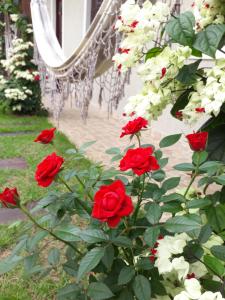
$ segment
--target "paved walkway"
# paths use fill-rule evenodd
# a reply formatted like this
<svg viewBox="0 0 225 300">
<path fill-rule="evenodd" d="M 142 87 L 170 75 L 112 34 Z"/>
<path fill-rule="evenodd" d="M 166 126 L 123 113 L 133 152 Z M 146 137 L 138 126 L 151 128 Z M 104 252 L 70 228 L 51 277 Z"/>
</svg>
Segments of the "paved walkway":
<svg viewBox="0 0 225 300">
<path fill-rule="evenodd" d="M 129 137 L 119 138 L 122 126 L 127 122 L 124 117 L 117 115 L 107 118 L 107 114 L 96 107 L 94 105 L 90 110 L 88 119 L 85 125 L 83 122 L 78 111 L 70 108 L 65 108 L 59 121 L 59 130 L 66 134 L 70 141 L 77 145 L 78 147 L 85 142 L 92 141 L 98 141 L 87 150 L 87 154 L 93 161 L 102 161 L 106 166 L 111 166 L 110 159 L 111 157 L 105 153 L 106 149 L 113 147 L 125 148 L 129 145 L 134 143 L 129 141 Z M 158 122 L 154 122 L 149 130 L 144 132 L 142 135 L 142 139 L 143 143 L 153 144 L 157 148 L 160 141 L 163 137 L 169 134 L 184 132 L 185 128 L 178 128 L 171 119 L 168 113 L 168 119 L 166 115 Z M 183 162 L 190 162 L 192 153 L 190 150 L 185 138 L 182 138 L 175 146 L 163 149 L 164 157 L 169 157 L 169 163 L 166 169 L 171 176 L 178 176 L 177 172 L 175 174 L 172 168 L 174 165 Z M 187 179 L 189 182 L 189 176 L 183 176 L 182 185 L 185 185 Z M 57 126 L 57 121 L 52 119 L 50 120 Z"/>
</svg>

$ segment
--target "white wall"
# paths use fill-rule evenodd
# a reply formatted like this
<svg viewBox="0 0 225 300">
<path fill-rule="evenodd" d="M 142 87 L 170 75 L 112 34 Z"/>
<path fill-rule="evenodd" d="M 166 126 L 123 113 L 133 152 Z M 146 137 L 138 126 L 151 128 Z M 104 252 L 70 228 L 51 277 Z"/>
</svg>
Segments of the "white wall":
<svg viewBox="0 0 225 300">
<path fill-rule="evenodd" d="M 62 46 L 66 57 L 68 57 L 73 53 L 75 49 L 80 43 L 82 39 L 84 31 L 83 29 L 84 27 L 84 17 L 85 1 L 83 0 L 64 0 L 63 3 L 63 8 L 62 33 Z"/>
</svg>

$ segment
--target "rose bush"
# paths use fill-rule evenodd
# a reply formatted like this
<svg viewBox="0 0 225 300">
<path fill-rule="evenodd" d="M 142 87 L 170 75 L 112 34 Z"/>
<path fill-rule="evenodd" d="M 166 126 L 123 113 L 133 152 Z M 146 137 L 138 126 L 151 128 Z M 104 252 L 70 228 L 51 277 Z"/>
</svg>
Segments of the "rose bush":
<svg viewBox="0 0 225 300">
<path fill-rule="evenodd" d="M 152 145 L 142 145 L 139 130 L 134 133 L 130 131 L 130 137 L 136 139 L 136 143 L 121 151 L 115 147 L 107 150 L 121 170 L 112 168 L 108 170 L 97 164 L 92 164 L 88 170 L 67 170 L 64 158 L 53 153 L 46 157 L 37 167 L 35 178 L 38 184 L 43 187 L 63 185 L 66 190 L 49 194 L 37 203 L 36 207 L 30 212 L 23 204 L 22 195 L 14 188 L 6 188 L 0 195 L 0 202 L 9 209 L 17 207 L 25 214 L 30 222 L 27 226 L 27 234 L 21 236 L 18 244 L 9 256 L 0 263 L 0 274 L 10 271 L 23 262 L 26 274 L 36 278 L 46 276 L 53 270 L 59 273 L 66 272 L 69 283 L 58 292 L 57 299 L 84 299 L 97 300 L 102 299 L 173 300 L 223 300 L 225 296 L 225 248 L 224 244 L 225 236 L 224 172 L 225 167 L 222 162 L 208 160 L 208 154 L 205 150 L 208 136 L 207 132 L 195 133 L 185 136 L 193 153 L 192 161 L 179 164 L 173 167 L 178 171 L 190 174 L 190 182 L 185 188 L 180 177 L 168 177 L 164 169 L 168 162 L 168 158 L 163 156 L 163 149 L 174 144 L 181 138 L 181 134 L 172 135 L 162 139 L 157 149 Z M 84 144 L 80 149 L 68 149 L 72 159 L 80 160 L 91 143 Z M 65 245 L 59 247 L 52 244 L 48 250 L 49 237 Z M 214 185 L 215 192 L 207 193 L 209 185 Z M 42 260 L 46 255 L 41 254 L 48 249 L 47 261 Z M 51 148 L 52 138 L 50 143 L 39 146 Z M 198 185 L 196 192 L 192 187 L 194 183 Z M 34 229 L 30 230 L 33 223 Z"/>
</svg>

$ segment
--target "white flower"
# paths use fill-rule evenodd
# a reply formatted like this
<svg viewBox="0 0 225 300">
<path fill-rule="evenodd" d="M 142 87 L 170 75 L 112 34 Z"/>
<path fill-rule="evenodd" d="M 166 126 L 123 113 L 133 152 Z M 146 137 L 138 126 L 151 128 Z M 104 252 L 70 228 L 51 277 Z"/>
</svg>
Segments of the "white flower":
<svg viewBox="0 0 225 300">
<path fill-rule="evenodd" d="M 186 279 L 184 283 L 184 284 L 186 291 L 191 299 L 199 299 L 199 298 L 201 295 L 201 286 L 198 280 L 194 278 L 190 279 Z"/>
<path fill-rule="evenodd" d="M 213 293 L 209 291 L 207 292 L 204 293 L 204 295 L 203 293 L 199 299 L 200 300 L 225 300 L 225 298 L 223 298 L 220 292 L 214 293 Z"/>
<path fill-rule="evenodd" d="M 185 291 L 182 291 L 182 292 L 174 297 L 174 300 L 191 300 L 188 295 Z"/>
<path fill-rule="evenodd" d="M 172 261 L 172 265 L 173 269 L 177 272 L 178 276 L 179 281 L 180 280 L 186 278 L 186 277 L 189 272 L 189 263 L 185 261 L 184 257 L 182 256 L 178 258 L 174 258 Z"/>
<path fill-rule="evenodd" d="M 13 22 L 17 22 L 18 18 L 19 20 L 19 15 L 17 14 L 11 14 L 10 17 Z"/>
</svg>

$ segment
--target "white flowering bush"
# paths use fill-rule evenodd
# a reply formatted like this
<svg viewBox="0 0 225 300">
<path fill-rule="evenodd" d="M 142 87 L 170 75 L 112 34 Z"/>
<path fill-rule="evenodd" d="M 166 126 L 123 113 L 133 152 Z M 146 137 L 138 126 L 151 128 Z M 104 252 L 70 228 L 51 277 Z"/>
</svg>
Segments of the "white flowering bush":
<svg viewBox="0 0 225 300">
<path fill-rule="evenodd" d="M 30 114 L 41 113 L 43 110 L 41 102 L 41 94 L 39 82 L 40 76 L 36 66 L 33 61 L 33 46 L 32 39 L 33 35 L 32 26 L 27 23 L 26 19 L 14 11 L 14 6 L 6 13 L 9 13 L 12 28 L 18 28 L 20 37 L 15 37 L 12 42 L 12 47 L 9 49 L 8 58 L 1 59 L 0 64 L 3 71 L 1 75 L 5 77 L 0 80 L 0 102 L 3 109 L 11 111 L 18 114 Z M 8 8 L 7 3 L 0 8 L 4 14 L 4 9 Z"/>
<path fill-rule="evenodd" d="M 128 116 L 134 115 L 152 120 L 157 120 L 167 106 L 172 106 L 171 112 L 174 117 L 191 125 L 208 120 L 202 128 L 209 131 L 209 139 L 208 148 L 214 159 L 225 160 L 225 145 L 218 147 L 218 136 L 222 139 L 225 128 L 225 53 L 223 49 L 225 42 L 225 0 L 197 0 L 192 5 L 192 11 L 187 11 L 178 16 L 171 15 L 167 5 L 159 1 L 154 5 L 148 0 L 143 5 L 139 5 L 133 0 L 128 0 L 121 8 L 121 13 L 116 24 L 115 29 L 124 34 L 118 52 L 113 59 L 118 72 L 124 72 L 133 67 L 137 70 L 138 75 L 143 84 L 142 88 L 139 94 L 129 98 L 124 113 Z M 204 56 L 210 58 L 209 67 L 203 67 Z M 221 55 L 217 58 L 219 51 Z"/>
</svg>

